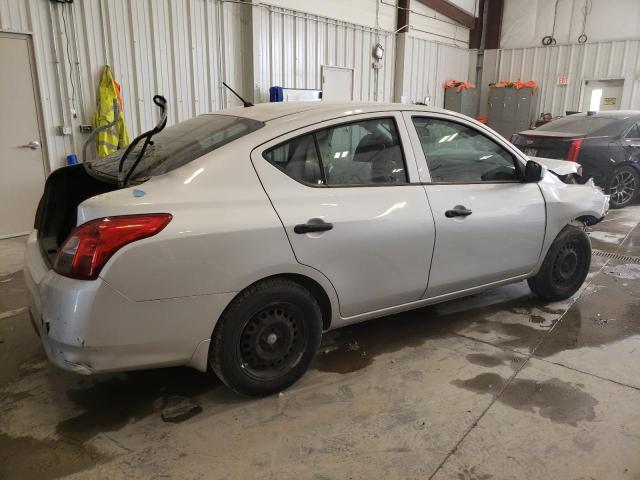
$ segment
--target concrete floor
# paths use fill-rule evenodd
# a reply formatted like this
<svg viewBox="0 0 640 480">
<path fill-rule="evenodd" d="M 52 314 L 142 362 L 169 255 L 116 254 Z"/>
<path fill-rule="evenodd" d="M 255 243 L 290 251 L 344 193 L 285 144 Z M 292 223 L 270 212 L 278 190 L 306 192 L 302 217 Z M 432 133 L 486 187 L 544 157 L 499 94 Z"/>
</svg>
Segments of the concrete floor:
<svg viewBox="0 0 640 480">
<path fill-rule="evenodd" d="M 374 478 L 487 480 L 492 479 L 640 479 L 640 262 L 640 205 L 611 213 L 591 234 L 594 247 L 602 252 L 594 254 L 591 274 L 580 293 L 568 301 L 546 305 L 532 296 L 525 283 L 503 287 L 480 295 L 339 330 L 327 335 L 313 368 L 299 383 L 277 396 L 255 400 L 237 397 L 211 377 L 186 369 L 159 370 L 90 378 L 74 376 L 49 366 L 28 321 L 20 258 L 23 239 L 0 242 L 0 478 L 47 479 L 63 477 L 116 479 L 187 478 L 369 479 Z M 200 413 L 181 423 L 165 423 L 160 416 L 167 397 L 185 395 L 203 407 Z M 606 253 L 637 257 L 629 259 L 609 257 Z"/>
</svg>

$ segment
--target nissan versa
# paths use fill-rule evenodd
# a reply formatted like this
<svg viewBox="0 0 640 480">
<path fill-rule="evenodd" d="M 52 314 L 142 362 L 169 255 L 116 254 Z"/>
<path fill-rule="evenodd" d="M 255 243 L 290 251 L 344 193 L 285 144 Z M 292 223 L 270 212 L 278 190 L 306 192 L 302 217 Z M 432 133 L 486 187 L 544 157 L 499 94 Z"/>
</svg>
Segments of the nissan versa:
<svg viewBox="0 0 640 480">
<path fill-rule="evenodd" d="M 415 105 L 310 103 L 265 104 L 207 114 L 164 129 L 165 115 L 157 127 L 136 139 L 129 147 L 100 160 L 58 169 L 49 176 L 25 254 L 31 317 L 50 360 L 62 368 L 84 374 L 186 364 L 204 372 L 209 366 L 232 390 L 257 396 L 282 390 L 302 376 L 315 355 L 323 331 L 524 280 L 537 295 L 549 301 L 570 297 L 582 285 L 590 266 L 591 247 L 583 226 L 599 222 L 607 212 L 609 200 L 590 180 L 582 184 L 567 180 L 579 174 L 579 164 L 555 160 L 534 162 L 492 130 L 462 115 Z"/>
</svg>

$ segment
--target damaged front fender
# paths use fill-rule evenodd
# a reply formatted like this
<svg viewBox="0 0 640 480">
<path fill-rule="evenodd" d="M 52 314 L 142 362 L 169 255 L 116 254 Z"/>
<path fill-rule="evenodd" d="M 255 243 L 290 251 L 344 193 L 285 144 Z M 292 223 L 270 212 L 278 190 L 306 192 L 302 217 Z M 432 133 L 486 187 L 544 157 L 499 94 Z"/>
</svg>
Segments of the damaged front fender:
<svg viewBox="0 0 640 480">
<path fill-rule="evenodd" d="M 548 249 L 555 238 L 566 225 L 577 222 L 587 225 L 593 225 L 601 221 L 609 211 L 609 197 L 590 179 L 584 184 L 565 184 L 557 176 L 546 173 L 538 184 L 546 203 L 547 221 L 543 250 L 541 258 L 545 256 Z"/>
</svg>

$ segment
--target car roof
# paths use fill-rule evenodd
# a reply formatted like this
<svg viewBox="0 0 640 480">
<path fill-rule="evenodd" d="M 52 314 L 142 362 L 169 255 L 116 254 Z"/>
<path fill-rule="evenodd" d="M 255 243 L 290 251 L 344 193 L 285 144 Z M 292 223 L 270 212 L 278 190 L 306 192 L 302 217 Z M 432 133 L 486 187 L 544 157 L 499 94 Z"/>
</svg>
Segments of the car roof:
<svg viewBox="0 0 640 480">
<path fill-rule="evenodd" d="M 239 107 L 226 109 L 210 113 L 214 115 L 218 114 L 238 116 L 264 122 L 268 122 L 286 117 L 294 116 L 300 119 L 308 117 L 332 119 L 338 116 L 346 116 L 354 114 L 406 110 L 439 113 L 445 112 L 452 113 L 442 109 L 420 105 L 395 103 L 371 102 L 332 102 L 316 101 L 314 102 L 283 102 L 263 103 L 248 107 Z"/>
<path fill-rule="evenodd" d="M 572 117 L 605 118 L 613 118 L 621 120 L 632 118 L 640 118 L 640 111 L 628 110 L 607 110 L 603 111 L 595 112 L 590 115 L 585 112 L 569 115 Z"/>
</svg>

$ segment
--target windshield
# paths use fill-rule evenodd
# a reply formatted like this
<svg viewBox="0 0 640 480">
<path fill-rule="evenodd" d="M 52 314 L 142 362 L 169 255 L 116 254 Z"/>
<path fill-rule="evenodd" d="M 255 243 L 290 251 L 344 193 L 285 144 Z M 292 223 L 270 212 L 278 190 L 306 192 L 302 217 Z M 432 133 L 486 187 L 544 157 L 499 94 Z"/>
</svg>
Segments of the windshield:
<svg viewBox="0 0 640 480">
<path fill-rule="evenodd" d="M 233 116 L 217 115 L 204 115 L 188 120 L 167 128 L 152 137 L 151 142 L 130 178 L 134 181 L 143 181 L 152 176 L 164 174 L 182 166 L 228 143 L 246 135 L 263 127 L 264 123 L 255 120 Z M 126 149 L 121 149 L 101 159 L 85 163 L 85 167 L 92 174 L 117 180 L 120 160 Z M 126 159 L 123 168 L 123 172 L 127 172 L 131 167 L 141 151 L 144 141 L 140 141 Z"/>
<path fill-rule="evenodd" d="M 624 120 L 617 118 L 598 116 L 576 115 L 573 115 L 552 121 L 537 128 L 536 131 L 544 131 L 566 133 L 570 133 L 582 135 L 589 135 L 593 134 L 602 135 L 610 135 L 619 133 L 623 128 Z"/>
</svg>

